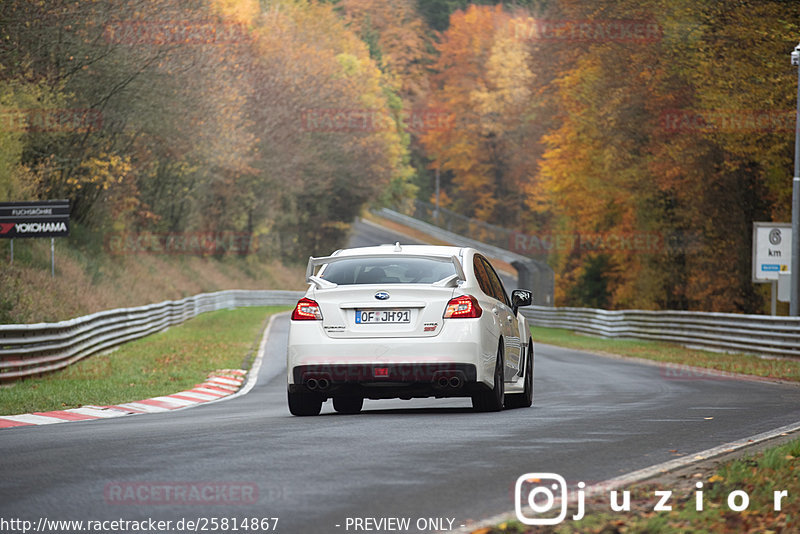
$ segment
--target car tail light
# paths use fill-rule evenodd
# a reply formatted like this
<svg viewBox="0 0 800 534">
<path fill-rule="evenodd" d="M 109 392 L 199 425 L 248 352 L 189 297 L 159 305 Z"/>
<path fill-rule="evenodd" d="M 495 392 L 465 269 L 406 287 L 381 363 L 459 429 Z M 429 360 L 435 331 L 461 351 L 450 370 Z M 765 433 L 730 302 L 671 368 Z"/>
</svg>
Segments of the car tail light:
<svg viewBox="0 0 800 534">
<path fill-rule="evenodd" d="M 309 320 L 322 320 L 322 315 L 318 303 L 312 299 L 302 298 L 297 304 L 291 316 L 291 319 L 296 321 Z"/>
<path fill-rule="evenodd" d="M 476 299 L 470 295 L 466 295 L 462 296 L 456 297 L 449 301 L 443 316 L 445 318 L 479 318 L 482 314 L 482 309 Z"/>
</svg>

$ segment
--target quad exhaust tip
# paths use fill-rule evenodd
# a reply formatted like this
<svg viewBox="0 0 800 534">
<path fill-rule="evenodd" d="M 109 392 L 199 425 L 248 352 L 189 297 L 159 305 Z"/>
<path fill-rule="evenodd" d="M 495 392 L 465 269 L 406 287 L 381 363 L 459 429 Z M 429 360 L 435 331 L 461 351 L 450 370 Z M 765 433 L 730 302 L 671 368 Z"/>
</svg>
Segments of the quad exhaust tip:
<svg viewBox="0 0 800 534">
<path fill-rule="evenodd" d="M 312 378 L 308 378 L 305 383 L 306 387 L 310 390 L 323 390 L 327 389 L 330 385 L 330 381 L 326 378 L 318 378 L 320 379 Z"/>
<path fill-rule="evenodd" d="M 439 387 L 444 388 L 461 388 L 464 382 L 460 376 L 452 376 L 448 377 L 443 375 L 438 378 L 436 382 Z"/>
</svg>

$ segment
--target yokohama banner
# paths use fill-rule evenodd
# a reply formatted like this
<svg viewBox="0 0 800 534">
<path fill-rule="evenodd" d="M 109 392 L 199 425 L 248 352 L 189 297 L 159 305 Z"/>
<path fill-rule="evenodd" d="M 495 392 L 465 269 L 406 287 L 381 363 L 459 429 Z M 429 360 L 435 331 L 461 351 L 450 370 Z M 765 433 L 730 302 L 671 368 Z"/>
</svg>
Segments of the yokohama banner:
<svg viewBox="0 0 800 534">
<path fill-rule="evenodd" d="M 70 200 L 52 200 L 50 201 L 22 202 L 6 202 L 0 203 L 0 238 L 26 238 L 49 237 L 64 237 L 69 235 Z"/>
</svg>

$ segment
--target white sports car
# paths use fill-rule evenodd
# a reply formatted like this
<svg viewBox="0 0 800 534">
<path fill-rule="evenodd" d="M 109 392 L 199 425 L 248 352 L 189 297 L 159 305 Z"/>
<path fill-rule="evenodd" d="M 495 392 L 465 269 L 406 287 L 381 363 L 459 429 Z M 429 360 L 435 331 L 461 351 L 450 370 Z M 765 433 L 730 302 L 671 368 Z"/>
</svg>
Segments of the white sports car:
<svg viewBox="0 0 800 534">
<path fill-rule="evenodd" d="M 319 415 L 323 402 L 332 397 L 335 411 L 354 414 L 361 410 L 364 398 L 469 397 L 477 411 L 497 411 L 505 407 L 531 407 L 533 395 L 533 344 L 526 319 L 519 312 L 520 307 L 532 304 L 532 292 L 516 289 L 509 298 L 496 271 L 485 257 L 472 248 L 396 244 L 341 250 L 328 257 L 308 259 L 307 280 L 311 286 L 292 312 L 287 357 L 289 409 L 293 415 Z"/>
</svg>

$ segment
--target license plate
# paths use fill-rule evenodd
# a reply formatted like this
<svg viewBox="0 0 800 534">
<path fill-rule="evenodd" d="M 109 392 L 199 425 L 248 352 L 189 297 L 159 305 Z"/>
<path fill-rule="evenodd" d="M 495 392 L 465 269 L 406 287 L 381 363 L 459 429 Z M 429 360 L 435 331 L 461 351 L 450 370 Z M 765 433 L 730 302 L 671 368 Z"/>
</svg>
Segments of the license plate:
<svg viewBox="0 0 800 534">
<path fill-rule="evenodd" d="M 395 324 L 410 323 L 410 310 L 390 309 L 385 310 L 356 310 L 355 314 L 356 324 Z"/>
</svg>

